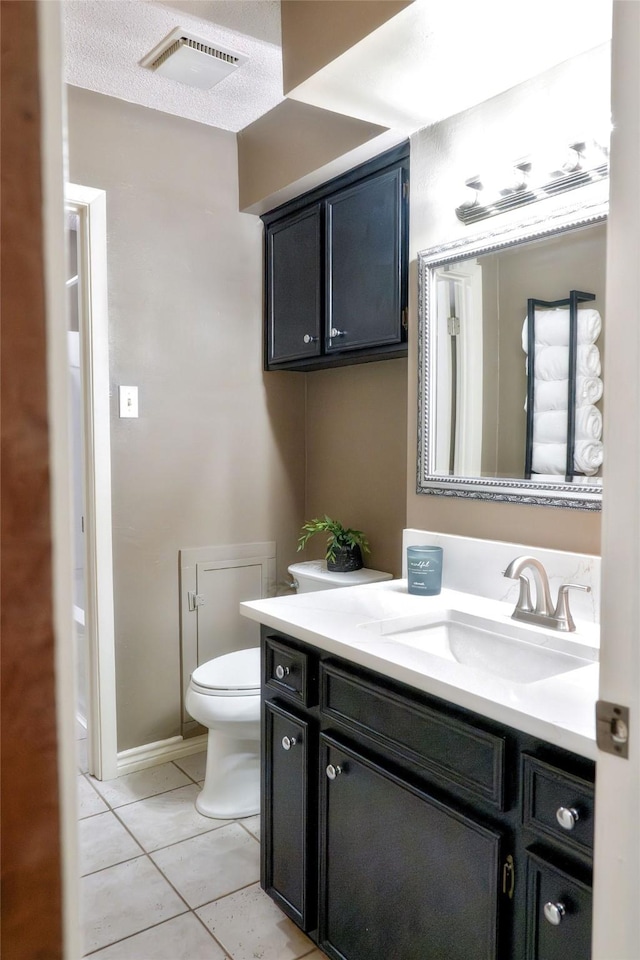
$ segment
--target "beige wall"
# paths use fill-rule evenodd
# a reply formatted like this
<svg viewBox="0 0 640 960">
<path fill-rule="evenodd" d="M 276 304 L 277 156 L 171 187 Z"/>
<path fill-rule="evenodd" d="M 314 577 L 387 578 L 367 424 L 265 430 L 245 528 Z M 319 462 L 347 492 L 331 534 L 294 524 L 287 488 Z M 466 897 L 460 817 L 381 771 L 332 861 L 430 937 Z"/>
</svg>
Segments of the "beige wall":
<svg viewBox="0 0 640 960">
<path fill-rule="evenodd" d="M 501 160 L 510 161 L 577 129 L 589 130 L 590 117 L 598 114 L 591 90 L 596 86 L 599 102 L 608 100 L 610 47 L 606 45 L 559 66 L 488 101 L 414 134 L 411 141 L 411 235 L 410 330 L 408 458 L 407 522 L 413 527 L 555 548 L 600 553 L 600 514 L 596 512 L 484 502 L 415 494 L 416 455 L 417 283 L 415 264 L 416 252 L 470 234 L 473 229 L 459 224 L 453 211 L 463 198 L 464 180 Z M 522 218 L 521 213 L 501 215 L 502 224 Z M 495 225 L 488 222 L 475 228 L 477 233 L 485 232 Z M 543 202 L 530 215 L 543 215 Z"/>
<path fill-rule="evenodd" d="M 326 514 L 348 526 L 363 530 L 369 539 L 372 553 L 364 558 L 367 566 L 401 575 L 402 531 L 405 525 L 407 364 L 405 359 L 395 359 L 314 372 L 307 375 L 307 481 L 306 518 Z M 319 534 L 310 543 L 305 555 L 310 558 L 324 556 L 325 539 Z"/>
<path fill-rule="evenodd" d="M 120 750 L 180 733 L 180 663 L 178 589 L 178 552 L 180 548 L 273 539 L 278 542 L 280 579 L 295 554 L 295 540 L 304 515 L 304 378 L 291 374 L 264 375 L 262 371 L 262 222 L 238 212 L 236 139 L 232 134 L 71 87 L 69 93 L 70 179 L 107 191 L 110 352 L 112 395 L 112 457 L 118 740 Z M 117 418 L 117 384 L 139 385 L 140 419 Z"/>
<path fill-rule="evenodd" d="M 290 197 L 304 192 L 317 184 L 316 171 L 327 166 L 385 133 L 387 128 L 293 100 L 286 100 L 242 130 L 238 135 L 239 209 L 256 213 L 272 209 Z M 326 180 L 343 171 L 344 167 L 341 163 L 338 169 L 329 169 L 321 179 Z M 355 159 L 348 166 L 355 166 L 359 160 Z M 293 190 L 289 189 L 292 184 L 298 185 Z M 382 145 L 375 153 L 383 152 Z M 313 182 L 305 181 L 312 176 Z"/>
<path fill-rule="evenodd" d="M 414 0 L 284 0 L 281 4 L 281 17 L 283 68 L 283 88 L 285 95 L 409 5 Z"/>
</svg>

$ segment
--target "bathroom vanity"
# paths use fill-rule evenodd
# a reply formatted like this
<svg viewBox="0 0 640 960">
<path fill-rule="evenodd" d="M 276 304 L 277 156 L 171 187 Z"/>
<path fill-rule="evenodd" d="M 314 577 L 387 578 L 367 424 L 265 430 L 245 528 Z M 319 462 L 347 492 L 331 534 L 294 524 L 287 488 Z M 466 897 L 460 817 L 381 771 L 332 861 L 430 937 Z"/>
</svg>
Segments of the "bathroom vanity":
<svg viewBox="0 0 640 960">
<path fill-rule="evenodd" d="M 597 692 L 597 649 L 591 646 L 590 624 L 577 634 L 549 642 L 539 629 L 507 623 L 513 605 L 447 589 L 435 598 L 408 598 L 404 580 L 385 584 L 245 604 L 243 612 L 262 623 L 262 886 L 281 908 L 334 960 L 436 960 L 587 960 L 590 955 L 595 756 L 592 712 Z M 510 661 L 509 644 L 512 637 L 523 647 L 536 648 L 531 662 Z M 453 649 L 462 636 L 461 662 L 433 651 L 444 635 Z M 486 672 L 471 665 L 476 640 L 494 660 Z"/>
</svg>

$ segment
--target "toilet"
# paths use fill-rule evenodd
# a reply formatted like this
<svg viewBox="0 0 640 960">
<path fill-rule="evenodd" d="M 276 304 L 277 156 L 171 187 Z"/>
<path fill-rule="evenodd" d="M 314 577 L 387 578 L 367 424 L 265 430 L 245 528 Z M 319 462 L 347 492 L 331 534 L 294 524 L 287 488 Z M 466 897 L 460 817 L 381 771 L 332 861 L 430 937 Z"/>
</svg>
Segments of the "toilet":
<svg viewBox="0 0 640 960">
<path fill-rule="evenodd" d="M 253 816 L 260 811 L 260 649 L 256 647 L 232 652 L 205 662 L 193 670 L 187 691 L 185 705 L 190 716 L 208 729 L 206 772 L 204 785 L 195 802 L 196 808 L 203 816 L 219 819 L 233 819 Z M 393 578 L 391 574 L 365 568 L 345 573 L 327 571 L 326 561 L 306 561 L 293 564 L 288 568 L 297 591 L 301 593 L 376 582 Z"/>
</svg>

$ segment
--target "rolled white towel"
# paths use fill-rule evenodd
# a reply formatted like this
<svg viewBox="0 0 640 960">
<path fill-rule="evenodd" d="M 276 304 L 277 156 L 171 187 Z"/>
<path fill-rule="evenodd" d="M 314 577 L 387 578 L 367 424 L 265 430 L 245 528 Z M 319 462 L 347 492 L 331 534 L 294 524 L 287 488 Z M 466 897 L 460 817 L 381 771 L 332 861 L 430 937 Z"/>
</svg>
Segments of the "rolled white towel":
<svg viewBox="0 0 640 960">
<path fill-rule="evenodd" d="M 558 380 L 536 380 L 534 386 L 534 413 L 545 411 L 568 410 L 568 379 Z M 603 395 L 603 381 L 597 377 L 576 377 L 576 407 L 597 403 Z M 525 410 L 528 408 L 525 400 Z"/>
<path fill-rule="evenodd" d="M 603 380 L 598 376 L 576 376 L 576 405 L 580 406 L 584 404 L 595 404 L 602 398 L 603 392 Z"/>
<path fill-rule="evenodd" d="M 548 310 L 535 310 L 535 317 L 534 330 L 536 344 L 555 346 L 569 346 L 570 312 L 568 307 Z M 594 344 L 600 335 L 602 327 L 602 321 L 599 312 L 592 308 L 579 308 L 577 319 L 577 338 L 578 344 Z M 522 331 L 522 349 L 528 353 L 528 318 L 525 318 Z"/>
<path fill-rule="evenodd" d="M 566 443 L 534 443 L 532 450 L 532 472 L 536 474 L 545 474 L 564 475 L 566 467 Z M 602 463 L 603 457 L 603 445 L 601 440 L 584 440 L 576 442 L 574 449 L 574 470 L 587 475 L 595 474 Z"/>
<path fill-rule="evenodd" d="M 536 346 L 534 375 L 536 379 L 545 380 L 564 380 L 568 379 L 569 363 L 569 352 L 568 347 L 560 346 Z M 598 348 L 594 345 L 578 345 L 576 353 L 576 376 L 599 377 L 601 372 L 600 354 Z"/>
<path fill-rule="evenodd" d="M 603 462 L 603 444 L 601 440 L 582 440 L 576 442 L 574 448 L 574 460 L 575 468 L 586 475 L 594 475 Z"/>
<path fill-rule="evenodd" d="M 563 410 L 534 412 L 534 421 L 533 432 L 534 442 L 565 443 L 567 436 L 567 426 L 568 410 Z M 594 405 L 586 405 L 575 409 L 575 440 L 599 440 L 602 435 L 602 414 Z"/>
</svg>

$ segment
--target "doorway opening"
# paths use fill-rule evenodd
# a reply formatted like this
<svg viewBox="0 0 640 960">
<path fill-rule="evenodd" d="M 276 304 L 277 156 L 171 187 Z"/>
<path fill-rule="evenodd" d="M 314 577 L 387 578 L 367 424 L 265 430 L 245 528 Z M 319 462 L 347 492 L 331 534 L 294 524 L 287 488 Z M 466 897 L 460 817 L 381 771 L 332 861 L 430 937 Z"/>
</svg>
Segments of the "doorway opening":
<svg viewBox="0 0 640 960">
<path fill-rule="evenodd" d="M 89 772 L 100 780 L 117 777 L 117 753 L 111 505 L 110 423 L 106 247 L 106 195 L 104 191 L 67 183 L 65 195 L 69 271 L 66 279 L 68 302 L 68 354 L 71 402 L 74 545 L 75 549 L 73 610 L 77 639 L 77 713 L 79 721 L 87 726 L 87 762 Z"/>
</svg>

